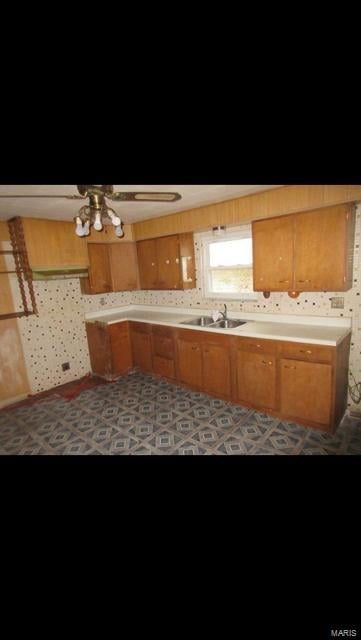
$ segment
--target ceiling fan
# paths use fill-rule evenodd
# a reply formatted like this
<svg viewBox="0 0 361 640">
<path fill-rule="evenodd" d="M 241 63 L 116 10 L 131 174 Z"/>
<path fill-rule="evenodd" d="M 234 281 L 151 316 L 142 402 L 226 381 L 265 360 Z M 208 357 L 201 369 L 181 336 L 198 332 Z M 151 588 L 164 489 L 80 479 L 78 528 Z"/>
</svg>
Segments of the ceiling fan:
<svg viewBox="0 0 361 640">
<path fill-rule="evenodd" d="M 90 231 L 90 224 L 93 224 L 95 230 L 101 231 L 103 227 L 102 220 L 103 217 L 108 217 L 115 227 L 115 232 L 118 237 L 122 237 L 124 233 L 122 229 L 122 222 L 114 210 L 107 206 L 106 199 L 114 201 L 133 201 L 172 202 L 181 199 L 181 194 L 173 192 L 114 192 L 113 185 L 77 185 L 79 194 L 67 195 L 59 195 L 55 194 L 39 195 L 34 194 L 22 195 L 15 194 L 9 195 L 0 195 L 0 198 L 60 198 L 74 200 L 84 200 L 89 197 L 89 204 L 82 206 L 74 220 L 76 223 L 76 234 L 81 237 L 89 235 Z"/>
</svg>

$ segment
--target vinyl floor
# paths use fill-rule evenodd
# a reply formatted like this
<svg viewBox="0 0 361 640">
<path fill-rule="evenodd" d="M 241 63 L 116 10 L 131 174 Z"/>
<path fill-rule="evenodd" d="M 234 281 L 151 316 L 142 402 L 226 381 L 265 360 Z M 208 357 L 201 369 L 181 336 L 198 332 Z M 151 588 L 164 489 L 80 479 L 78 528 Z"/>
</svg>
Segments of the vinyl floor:
<svg viewBox="0 0 361 640">
<path fill-rule="evenodd" d="M 346 417 L 334 435 L 301 426 L 293 422 L 283 421 L 262 413 L 194 391 L 142 372 L 132 372 L 111 384 L 101 385 L 85 390 L 70 400 L 63 397 L 49 396 L 29 405 L 18 406 L 0 411 L 0 455 L 288 455 L 361 455 L 361 421 Z"/>
</svg>

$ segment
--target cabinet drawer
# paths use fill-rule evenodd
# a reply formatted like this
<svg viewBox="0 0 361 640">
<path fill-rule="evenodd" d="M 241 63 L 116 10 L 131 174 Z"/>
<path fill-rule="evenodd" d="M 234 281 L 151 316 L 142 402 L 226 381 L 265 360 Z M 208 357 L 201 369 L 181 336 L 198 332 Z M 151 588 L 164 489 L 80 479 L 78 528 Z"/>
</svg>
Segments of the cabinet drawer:
<svg viewBox="0 0 361 640">
<path fill-rule="evenodd" d="M 164 358 L 172 360 L 174 357 L 174 349 L 173 342 L 172 338 L 153 335 L 153 349 L 154 355 Z"/>
<path fill-rule="evenodd" d="M 238 349 L 242 351 L 246 351 L 254 353 L 276 354 L 276 345 L 275 341 L 269 340 L 261 340 L 254 338 L 238 338 L 236 344 Z"/>
<path fill-rule="evenodd" d="M 158 356 L 154 356 L 153 361 L 153 369 L 156 374 L 169 378 L 175 378 L 174 361 Z"/>
<path fill-rule="evenodd" d="M 132 331 L 140 333 L 150 334 L 151 330 L 151 325 L 148 323 L 144 323 L 131 321 L 129 324 Z"/>
<path fill-rule="evenodd" d="M 278 348 L 278 355 L 282 357 L 298 359 L 306 361 L 315 362 L 332 363 L 335 351 L 334 347 L 310 344 L 298 343 L 290 343 L 280 342 Z"/>
</svg>

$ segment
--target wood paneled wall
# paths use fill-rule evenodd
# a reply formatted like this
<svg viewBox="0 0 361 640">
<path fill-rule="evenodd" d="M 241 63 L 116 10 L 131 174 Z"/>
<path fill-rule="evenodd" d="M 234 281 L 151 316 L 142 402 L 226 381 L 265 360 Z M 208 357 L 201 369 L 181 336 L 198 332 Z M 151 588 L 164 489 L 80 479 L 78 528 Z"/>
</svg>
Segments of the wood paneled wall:
<svg viewBox="0 0 361 640">
<path fill-rule="evenodd" d="M 361 185 L 291 185 L 231 200 L 135 223 L 133 227 L 134 240 L 138 240 L 178 233 L 207 230 L 216 225 L 221 224 L 230 226 L 243 223 L 247 223 L 253 220 L 315 209 L 333 205 L 361 200 Z"/>
<path fill-rule="evenodd" d="M 30 391 L 27 377 L 23 351 L 16 318 L 15 319 L 0 320 L 0 407 L 10 402 L 27 395 Z M 4 274 L 0 276 L 0 314 L 6 314 L 15 312 L 8 275 Z M 0 249 L 8 251 L 10 239 L 6 222 L 0 221 Z M 0 255 L 0 271 L 7 269 L 4 257 Z"/>
</svg>

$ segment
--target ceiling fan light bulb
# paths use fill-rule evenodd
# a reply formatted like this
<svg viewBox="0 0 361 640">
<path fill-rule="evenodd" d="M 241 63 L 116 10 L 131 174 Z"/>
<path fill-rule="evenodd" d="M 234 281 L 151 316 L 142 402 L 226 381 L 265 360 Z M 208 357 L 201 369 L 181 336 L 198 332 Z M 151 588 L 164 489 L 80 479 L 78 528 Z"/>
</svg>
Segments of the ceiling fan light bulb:
<svg viewBox="0 0 361 640">
<path fill-rule="evenodd" d="M 121 224 L 115 227 L 115 233 L 117 237 L 122 237 L 124 236 L 124 232 L 122 228 Z"/>
<path fill-rule="evenodd" d="M 76 235 L 79 237 L 83 237 L 84 233 L 84 229 L 80 217 L 77 217 L 76 220 Z"/>
<path fill-rule="evenodd" d="M 88 236 L 90 232 L 90 224 L 89 220 L 87 220 L 84 225 L 83 230 L 83 234 L 84 236 Z"/>
<path fill-rule="evenodd" d="M 93 225 L 95 230 L 100 231 L 101 231 L 103 227 L 101 219 L 101 215 L 98 211 L 98 213 L 96 213 L 95 218 L 94 225 Z"/>
<path fill-rule="evenodd" d="M 121 220 L 120 219 L 111 208 L 107 210 L 108 215 L 111 220 L 112 224 L 117 227 L 118 226 L 121 224 Z"/>
</svg>

